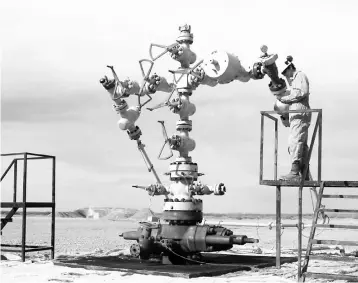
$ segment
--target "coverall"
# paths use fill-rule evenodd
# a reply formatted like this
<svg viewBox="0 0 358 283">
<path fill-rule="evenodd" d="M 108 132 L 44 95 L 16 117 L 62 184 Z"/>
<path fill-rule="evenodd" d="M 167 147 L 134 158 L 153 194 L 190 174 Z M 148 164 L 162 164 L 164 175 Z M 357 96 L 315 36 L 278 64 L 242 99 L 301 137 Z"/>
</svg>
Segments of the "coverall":
<svg viewBox="0 0 358 283">
<path fill-rule="evenodd" d="M 288 145 L 289 143 L 289 151 L 292 163 L 299 162 L 302 170 L 305 163 L 305 158 L 308 151 L 307 141 L 308 137 L 308 129 L 310 125 L 311 119 L 311 113 L 289 113 L 290 127 Z M 307 77 L 304 73 L 300 71 L 296 71 L 293 76 L 288 82 L 291 88 L 289 95 L 281 97 L 280 100 L 282 103 L 289 104 L 289 110 L 295 110 L 310 109 L 309 102 L 309 82 Z"/>
</svg>

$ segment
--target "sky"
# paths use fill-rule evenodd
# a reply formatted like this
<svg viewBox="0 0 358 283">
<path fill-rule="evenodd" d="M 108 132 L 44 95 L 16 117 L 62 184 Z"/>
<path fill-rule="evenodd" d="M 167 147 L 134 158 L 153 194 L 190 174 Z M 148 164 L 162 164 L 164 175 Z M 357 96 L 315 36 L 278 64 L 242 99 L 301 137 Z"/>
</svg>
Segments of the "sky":
<svg viewBox="0 0 358 283">
<path fill-rule="evenodd" d="M 194 41 L 191 48 L 200 60 L 215 50 L 223 50 L 236 55 L 247 69 L 260 55 L 260 45 L 266 44 L 270 52 L 279 54 L 277 65 L 281 67 L 287 55 L 292 55 L 297 68 L 305 72 L 310 82 L 310 107 L 323 109 L 323 153 L 322 177 L 326 180 L 358 180 L 358 90 L 357 51 L 358 1 L 344 1 L 186 1 L 172 2 L 155 0 L 151 1 L 59 1 L 40 0 L 36 1 L 0 1 L 1 65 L 1 152 L 34 152 L 57 156 L 57 209 L 70 209 L 88 206 L 104 206 L 142 208 L 149 207 L 156 211 L 162 210 L 163 196 L 151 198 L 143 191 L 131 185 L 148 185 L 155 182 L 153 175 L 148 172 L 135 143 L 117 125 L 118 116 L 112 109 L 112 102 L 108 94 L 99 83 L 101 76 L 111 74 L 105 65 L 114 65 L 120 79 L 130 78 L 141 82 L 141 75 L 138 60 L 149 58 L 149 44 L 154 43 L 170 45 L 178 37 L 178 27 L 186 23 L 191 25 Z M 200 86 L 190 98 L 197 110 L 193 118 L 193 131 L 189 134 L 196 142 L 196 148 L 191 155 L 203 173 L 202 182 L 211 186 L 222 181 L 228 189 L 225 196 L 204 196 L 204 212 L 275 213 L 275 187 L 259 186 L 260 111 L 272 110 L 274 99 L 268 88 L 269 77 L 262 80 L 243 83 L 238 81 L 214 87 Z M 175 134 L 175 122 L 179 117 L 165 108 L 153 112 L 143 111 L 137 123 L 143 132 L 142 141 L 163 183 L 170 183 L 165 175 L 171 161 L 156 160 L 163 141 L 158 120 L 165 120 L 169 135 Z M 46 161 L 32 161 L 29 165 L 29 200 L 46 201 L 50 196 L 50 163 Z M 288 129 L 280 127 L 278 174 L 287 174 L 290 168 L 287 144 Z M 267 122 L 265 138 L 265 177 L 272 178 L 272 149 L 273 127 Z M 293 213 L 297 211 L 297 188 L 282 188 L 282 213 Z M 154 71 L 170 80 L 168 70 L 177 68 L 179 64 L 168 55 L 155 62 Z M 12 195 L 11 179 L 2 182 L 1 198 L 8 201 Z M 309 191 L 304 191 L 304 212 L 312 212 L 312 206 Z M 168 94 L 157 92 L 151 105 L 163 101 Z M 311 166 L 316 177 L 317 152 L 315 148 Z M 1 167 L 3 172 L 9 161 L 3 157 Z M 135 106 L 136 98 L 130 98 L 127 103 Z"/>
</svg>

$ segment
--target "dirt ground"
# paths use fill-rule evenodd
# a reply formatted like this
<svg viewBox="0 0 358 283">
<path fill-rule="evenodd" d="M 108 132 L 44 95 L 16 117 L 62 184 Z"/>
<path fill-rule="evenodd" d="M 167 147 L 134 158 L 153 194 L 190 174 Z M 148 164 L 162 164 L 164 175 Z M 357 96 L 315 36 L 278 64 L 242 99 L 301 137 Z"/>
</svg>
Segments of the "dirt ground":
<svg viewBox="0 0 358 283">
<path fill-rule="evenodd" d="M 1 261 L 1 282 L 34 282 L 38 283 L 45 282 L 119 282 L 139 282 L 144 279 L 149 282 L 235 282 L 296 282 L 297 262 L 284 264 L 280 270 L 273 267 L 232 273 L 220 276 L 189 279 L 150 275 L 128 274 L 123 272 L 101 271 L 88 270 L 57 266 L 50 261 L 48 252 L 27 253 L 27 260 L 23 264 L 19 259 L 19 254 L 2 253 L 9 259 Z M 124 240 L 118 236 L 123 232 L 136 229 L 139 223 L 126 220 L 120 221 L 113 221 L 101 219 L 56 218 L 56 256 L 82 255 L 86 254 L 99 255 L 113 255 L 128 254 L 130 245 L 134 242 Z M 251 244 L 243 246 L 236 246 L 228 252 L 233 253 L 275 255 L 275 229 L 251 227 L 228 227 L 236 234 L 243 234 L 261 241 L 257 244 Z M 29 217 L 27 228 L 27 245 L 48 245 L 50 241 L 50 218 L 42 217 Z M 358 276 L 358 257 L 355 262 L 349 263 L 333 261 L 310 261 L 309 271 L 354 275 Z M 287 228 L 282 231 L 282 256 L 297 256 L 297 228 Z M 319 239 L 358 240 L 358 231 L 325 229 L 316 231 Z M 20 244 L 21 218 L 16 216 L 13 223 L 9 223 L 7 227 L 3 230 L 2 243 L 9 244 Z M 328 248 L 315 253 L 354 254 L 358 247 L 326 246 Z M 332 224 L 353 224 L 358 225 L 358 219 L 331 219 Z M 269 224 L 273 219 L 248 219 L 239 221 L 243 223 Z M 303 247 L 306 247 L 310 229 L 306 228 L 303 234 Z M 306 282 L 327 282 L 327 280 L 311 280 L 307 279 Z M 285 220 L 284 223 L 293 223 L 295 220 Z M 311 219 L 305 219 L 305 223 L 310 224 Z"/>
</svg>

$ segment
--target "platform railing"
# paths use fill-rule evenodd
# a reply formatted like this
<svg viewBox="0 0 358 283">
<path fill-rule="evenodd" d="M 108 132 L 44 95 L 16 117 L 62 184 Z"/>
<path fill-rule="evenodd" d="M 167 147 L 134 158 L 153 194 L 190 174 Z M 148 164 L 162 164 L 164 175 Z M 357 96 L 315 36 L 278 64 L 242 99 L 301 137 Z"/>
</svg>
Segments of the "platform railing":
<svg viewBox="0 0 358 283">
<path fill-rule="evenodd" d="M 303 187 L 315 187 L 319 186 L 321 180 L 322 144 L 322 109 L 303 109 L 301 110 L 291 110 L 276 112 L 278 111 L 261 111 L 261 127 L 260 150 L 260 185 L 265 185 L 276 186 L 276 267 L 280 267 L 281 263 L 281 231 L 282 227 L 281 220 L 281 186 L 290 186 L 299 187 L 298 206 L 298 269 L 300 274 L 301 268 L 302 240 L 303 221 L 302 212 L 302 203 Z M 295 180 L 294 181 L 286 180 L 278 180 L 277 174 L 278 160 L 278 119 L 270 114 L 277 115 L 296 113 L 302 114 L 303 113 L 314 113 L 318 113 L 309 148 L 309 150 L 305 157 L 305 164 L 301 178 L 299 181 Z M 265 117 L 266 117 L 274 121 L 275 129 L 274 134 L 275 138 L 274 155 L 274 180 L 263 180 L 264 144 L 264 125 Z M 318 166 L 317 170 L 318 180 L 316 181 L 313 180 L 305 181 L 309 171 L 309 165 L 316 138 L 318 132 Z"/>
<path fill-rule="evenodd" d="M 271 115 L 278 115 L 294 113 L 318 113 L 315 124 L 314 130 L 312 135 L 311 140 L 309 151 L 306 157 L 306 164 L 309 164 L 310 159 L 315 142 L 316 137 L 318 133 L 318 153 L 317 180 L 312 180 L 305 182 L 304 186 L 310 187 L 314 186 L 319 187 L 321 181 L 322 159 L 322 109 L 308 109 L 304 110 L 290 110 L 277 112 L 275 111 L 261 111 L 261 123 L 260 146 L 260 170 L 259 181 L 261 185 L 276 185 L 282 184 L 289 185 L 293 181 L 288 181 L 278 180 L 277 174 L 278 162 L 278 119 Z M 273 179 L 269 180 L 264 180 L 264 137 L 265 117 L 275 122 L 274 123 L 275 130 L 274 133 L 275 140 L 274 153 L 274 175 Z M 297 180 L 292 184 L 297 185 Z"/>
<path fill-rule="evenodd" d="M 323 184 L 321 172 L 322 170 L 322 109 L 309 109 L 305 110 L 294 110 L 275 112 L 277 111 L 261 111 L 261 128 L 260 151 L 260 175 L 259 180 L 261 185 L 276 186 L 276 267 L 280 267 L 281 241 L 281 187 L 299 187 L 298 202 L 298 222 L 297 226 L 298 230 L 298 278 L 301 278 L 302 240 L 302 232 L 303 228 L 302 215 L 302 203 L 303 187 L 309 187 L 315 189 L 315 187 L 319 187 Z M 281 115 L 285 113 L 314 113 L 314 111 L 318 113 L 310 143 L 308 152 L 305 157 L 305 165 L 300 180 L 278 180 L 277 176 L 278 158 L 278 119 L 272 115 Z M 264 146 L 264 125 L 265 117 L 266 117 L 275 122 L 275 130 L 274 134 L 275 138 L 274 155 L 274 175 L 273 180 L 266 180 L 263 178 Z M 309 173 L 309 164 L 311 159 L 313 147 L 314 147 L 317 135 L 318 137 L 318 153 L 317 180 L 305 180 Z M 358 187 L 358 181 L 324 181 L 324 187 Z"/>
<path fill-rule="evenodd" d="M 1 157 L 15 156 L 14 158 L 1 176 L 1 182 L 6 177 L 12 168 L 14 169 L 13 182 L 13 202 L 1 202 L 1 208 L 11 208 L 10 212 L 5 216 L 7 217 L 1 219 L 1 231 L 5 227 L 8 222 L 12 222 L 12 216 L 15 215 L 18 209 L 22 207 L 21 245 L 12 245 L 1 243 L 1 250 L 4 252 L 21 252 L 22 261 L 25 261 L 25 256 L 26 252 L 51 250 L 51 258 L 54 259 L 55 247 L 55 209 L 56 205 L 55 201 L 56 185 L 56 158 L 55 156 L 26 152 L 12 153 L 1 154 Z M 27 190 L 28 160 L 40 160 L 42 159 L 51 159 L 52 163 L 52 183 L 51 181 L 52 195 L 51 202 L 27 202 Z M 51 246 L 42 246 L 26 245 L 27 210 L 27 208 L 51 208 L 52 215 L 51 220 Z M 17 201 L 17 190 L 18 162 L 23 160 L 22 197 L 22 201 Z M 22 248 L 20 249 L 13 249 L 15 248 Z"/>
</svg>

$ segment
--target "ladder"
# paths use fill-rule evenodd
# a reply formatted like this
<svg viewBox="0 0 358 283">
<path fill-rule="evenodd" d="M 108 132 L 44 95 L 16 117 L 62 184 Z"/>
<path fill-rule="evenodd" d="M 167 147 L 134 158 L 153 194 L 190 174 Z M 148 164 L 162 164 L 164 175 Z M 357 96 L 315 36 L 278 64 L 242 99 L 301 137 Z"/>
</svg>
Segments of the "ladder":
<svg viewBox="0 0 358 283">
<path fill-rule="evenodd" d="M 5 217 L 6 218 L 1 218 L 1 232 L 3 229 L 7 224 L 7 223 L 12 222 L 13 219 L 12 218 L 16 213 L 18 209 L 18 207 L 12 207 L 12 208 Z"/>
<path fill-rule="evenodd" d="M 316 205 L 312 222 L 312 225 L 309 238 L 304 261 L 301 273 L 301 278 L 297 278 L 300 282 L 304 282 L 306 277 L 317 278 L 321 278 L 333 280 L 346 280 L 350 282 L 358 282 L 358 276 L 347 275 L 339 274 L 319 273 L 307 272 L 309 261 L 310 259 L 319 260 L 343 261 L 354 262 L 358 262 L 358 258 L 347 257 L 339 256 L 341 257 L 325 255 L 325 256 L 311 255 L 312 248 L 313 244 L 341 245 L 354 246 L 358 246 L 358 241 L 351 241 L 329 240 L 320 240 L 315 238 L 316 228 L 358 229 L 358 225 L 347 225 L 325 224 L 318 224 L 317 222 L 319 213 L 324 212 L 333 212 L 354 213 L 358 213 L 358 210 L 344 209 L 328 209 L 321 206 L 322 198 L 329 198 L 352 199 L 358 199 L 358 195 L 335 195 L 323 194 L 325 185 L 324 181 L 320 182 L 320 187 Z"/>
</svg>

